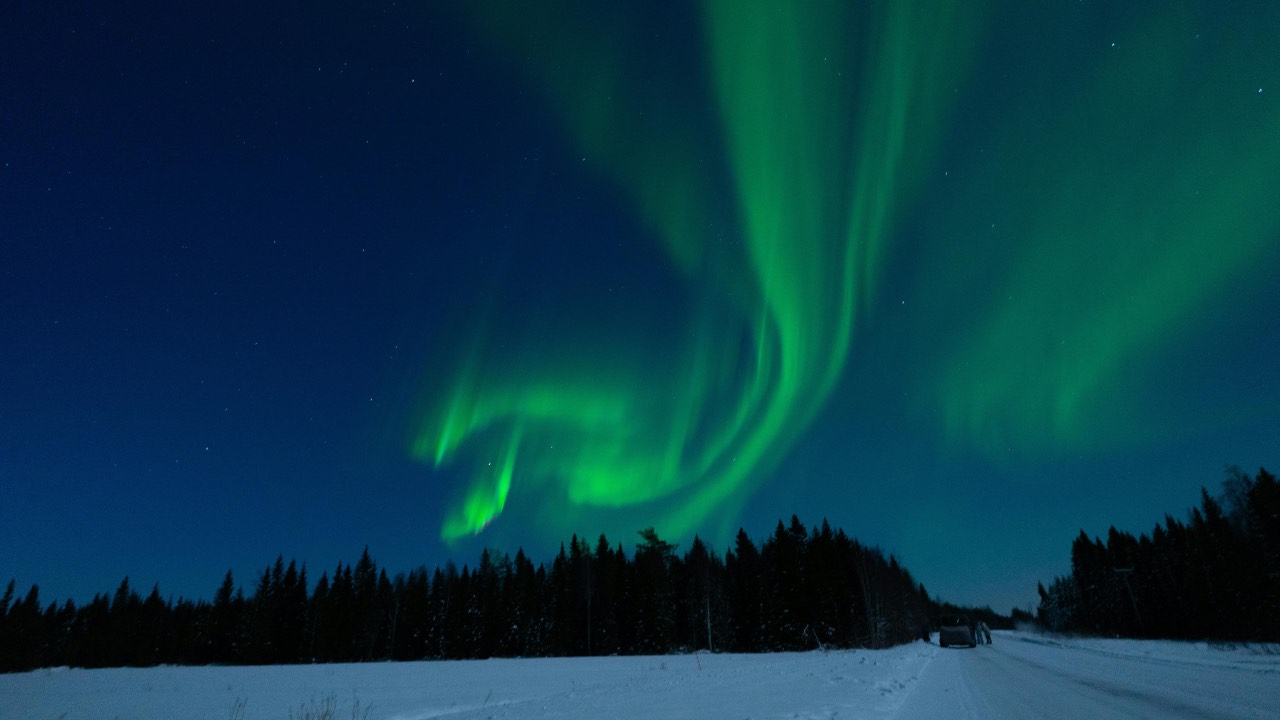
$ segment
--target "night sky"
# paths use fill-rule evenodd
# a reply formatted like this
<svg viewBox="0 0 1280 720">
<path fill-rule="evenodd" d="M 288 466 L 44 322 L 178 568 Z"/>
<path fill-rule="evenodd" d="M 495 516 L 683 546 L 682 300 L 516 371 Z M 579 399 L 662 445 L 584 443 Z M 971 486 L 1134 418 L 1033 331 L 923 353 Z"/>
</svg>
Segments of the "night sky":
<svg viewBox="0 0 1280 720">
<path fill-rule="evenodd" d="M 313 579 L 366 547 L 390 571 L 475 562 L 484 546 L 548 560 L 572 532 L 633 547 L 644 526 L 686 549 L 695 532 L 723 553 L 740 526 L 760 541 L 780 518 L 830 523 L 893 554 L 936 596 L 1005 610 L 1034 602 L 1036 583 L 1067 572 L 1076 533 L 1143 532 L 1219 488 L 1225 466 L 1280 466 L 1280 6 L 1277 2 L 1025 2 L 385 3 L 18 2 L 0 12 L 0 582 L 39 583 L 45 601 L 111 591 L 125 575 L 140 590 L 208 599 L 229 567 L 247 590 L 278 553 L 307 563 Z"/>
</svg>

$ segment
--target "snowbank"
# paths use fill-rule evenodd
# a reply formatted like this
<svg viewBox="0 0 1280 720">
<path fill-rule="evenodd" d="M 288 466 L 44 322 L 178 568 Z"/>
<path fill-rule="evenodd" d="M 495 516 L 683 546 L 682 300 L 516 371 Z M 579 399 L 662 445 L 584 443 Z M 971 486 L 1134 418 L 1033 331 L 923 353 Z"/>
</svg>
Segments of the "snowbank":
<svg viewBox="0 0 1280 720">
<path fill-rule="evenodd" d="M 633 718 L 891 718 L 938 648 L 918 643 L 883 651 L 842 651 L 751 655 L 709 654 L 637 657 L 534 659 L 265 667 L 173 667 L 93 670 L 59 669 L 0 676 L 0 717 L 87 720 L 122 718 L 187 718 L 275 720 L 301 716 L 332 701 L 338 718 L 367 716 L 371 720 L 423 720 L 427 718 L 606 718 L 614 720 Z"/>
</svg>

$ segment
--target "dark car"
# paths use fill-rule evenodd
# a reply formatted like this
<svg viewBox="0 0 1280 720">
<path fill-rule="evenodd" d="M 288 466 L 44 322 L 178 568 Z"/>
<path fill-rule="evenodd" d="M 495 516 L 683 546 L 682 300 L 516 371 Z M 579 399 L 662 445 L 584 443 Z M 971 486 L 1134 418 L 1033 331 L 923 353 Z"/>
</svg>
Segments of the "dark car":
<svg viewBox="0 0 1280 720">
<path fill-rule="evenodd" d="M 939 624 L 939 646 L 944 647 L 959 645 L 971 647 L 977 647 L 973 629 L 967 617 L 960 615 L 943 616 Z"/>
</svg>

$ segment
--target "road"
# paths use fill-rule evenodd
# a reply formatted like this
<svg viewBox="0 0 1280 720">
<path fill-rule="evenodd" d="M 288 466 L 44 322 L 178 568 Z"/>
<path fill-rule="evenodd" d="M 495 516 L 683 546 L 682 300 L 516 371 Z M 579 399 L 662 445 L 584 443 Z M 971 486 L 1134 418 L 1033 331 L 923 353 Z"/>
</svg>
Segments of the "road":
<svg viewBox="0 0 1280 720">
<path fill-rule="evenodd" d="M 1226 665 L 1199 661 L 1194 653 L 1146 655 L 1050 641 L 1036 636 L 1001 633 L 990 646 L 940 649 L 921 674 L 917 686 L 900 708 L 897 718 L 928 720 L 932 718 L 981 718 L 985 720 L 1108 718 L 1168 720 L 1175 718 L 1205 720 L 1280 718 L 1280 680 L 1272 663 L 1254 668 L 1239 663 Z"/>
</svg>

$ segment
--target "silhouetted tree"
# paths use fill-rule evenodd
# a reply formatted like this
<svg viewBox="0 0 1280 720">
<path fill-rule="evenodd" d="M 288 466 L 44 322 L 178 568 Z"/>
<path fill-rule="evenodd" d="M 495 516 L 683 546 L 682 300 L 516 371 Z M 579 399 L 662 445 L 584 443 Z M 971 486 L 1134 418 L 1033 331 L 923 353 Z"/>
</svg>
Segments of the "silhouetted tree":
<svg viewBox="0 0 1280 720">
<path fill-rule="evenodd" d="M 112 594 L 100 594 L 82 608 L 69 601 L 42 606 L 36 585 L 19 601 L 12 581 L 0 598 L 0 672 L 54 664 L 93 667 L 166 663 L 276 663 L 577 654 L 654 653 L 694 649 L 752 651 L 823 646 L 880 645 L 911 640 L 930 605 L 928 595 L 892 557 L 854 542 L 825 522 L 811 534 L 795 515 L 758 547 L 742 529 L 723 560 L 698 536 L 683 557 L 651 527 L 641 531 L 632 557 L 601 534 L 593 547 L 575 534 L 548 567 L 534 564 L 521 549 L 512 558 L 487 548 L 473 570 L 448 563 L 432 572 L 423 567 L 391 577 L 364 548 L 354 567 L 340 562 L 309 589 L 307 567 L 280 555 L 258 575 L 248 597 L 228 570 L 209 602 L 163 598 L 157 584 L 143 600 L 126 577 Z M 1271 543 L 1274 537 L 1275 480 L 1268 476 L 1247 486 L 1243 528 Z M 1212 536 L 1220 514 L 1208 509 L 1197 532 L 1180 530 L 1186 537 Z M 1266 554 L 1257 567 L 1274 567 L 1275 556 Z M 1135 564 L 1145 564 L 1141 542 Z M 1109 549 L 1119 553 L 1122 536 Z"/>
<path fill-rule="evenodd" d="M 621 596 L 624 591 L 622 585 L 624 581 L 625 563 L 620 565 L 605 535 L 601 534 L 598 539 L 592 561 L 591 577 L 593 605 L 592 609 L 591 650 L 593 654 L 606 655 L 619 653 L 622 649 L 619 617 Z"/>
<path fill-rule="evenodd" d="M 1137 538 L 1111 527 L 1105 544 L 1081 532 L 1072 544 L 1072 571 L 1069 577 L 1056 579 L 1047 589 L 1040 585 L 1040 619 L 1053 629 L 1127 636 L 1273 641 L 1280 639 L 1280 580 L 1275 549 L 1280 548 L 1280 506 L 1274 477 L 1262 468 L 1254 479 L 1234 467 L 1228 468 L 1221 501 L 1202 487 L 1199 506 L 1191 507 L 1186 524 L 1167 514 L 1163 523 Z"/>
<path fill-rule="evenodd" d="M 637 546 L 631 577 L 631 593 L 635 633 L 633 651 L 639 654 L 658 654 L 667 652 L 670 648 L 675 622 L 673 602 L 674 596 L 670 583 L 670 572 L 674 557 L 675 546 L 661 539 L 651 527 L 640 531 L 641 542 Z"/>
<path fill-rule="evenodd" d="M 731 634 L 730 649 L 736 652 L 755 652 L 764 647 L 763 623 L 764 603 L 762 592 L 762 560 L 755 545 L 743 529 L 739 529 L 736 537 L 734 551 L 726 556 L 726 566 L 727 586 L 730 597 Z"/>
</svg>

